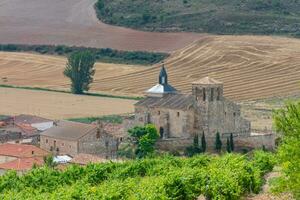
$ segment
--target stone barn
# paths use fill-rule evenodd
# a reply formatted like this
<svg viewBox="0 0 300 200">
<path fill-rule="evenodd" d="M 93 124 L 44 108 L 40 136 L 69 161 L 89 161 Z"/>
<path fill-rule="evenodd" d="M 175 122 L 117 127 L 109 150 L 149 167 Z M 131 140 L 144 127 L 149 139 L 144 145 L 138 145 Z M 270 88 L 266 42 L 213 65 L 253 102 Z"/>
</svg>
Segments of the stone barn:
<svg viewBox="0 0 300 200">
<path fill-rule="evenodd" d="M 186 147 L 192 145 L 194 137 L 198 135 L 199 141 L 203 133 L 205 135 L 208 148 L 213 148 L 217 132 L 219 132 L 225 145 L 227 137 L 232 133 L 237 142 L 240 138 L 249 138 L 251 135 L 251 126 L 250 122 L 241 116 L 240 106 L 224 97 L 223 94 L 223 83 L 208 77 L 202 79 L 191 83 L 191 94 L 184 94 L 179 92 L 168 83 L 168 76 L 166 70 L 163 65 L 158 78 L 158 84 L 146 91 L 146 97 L 142 100 L 135 104 L 135 123 L 138 125 L 144 125 L 150 123 L 155 125 L 160 135 L 160 139 L 158 145 L 161 149 L 168 150 L 181 150 Z"/>
</svg>

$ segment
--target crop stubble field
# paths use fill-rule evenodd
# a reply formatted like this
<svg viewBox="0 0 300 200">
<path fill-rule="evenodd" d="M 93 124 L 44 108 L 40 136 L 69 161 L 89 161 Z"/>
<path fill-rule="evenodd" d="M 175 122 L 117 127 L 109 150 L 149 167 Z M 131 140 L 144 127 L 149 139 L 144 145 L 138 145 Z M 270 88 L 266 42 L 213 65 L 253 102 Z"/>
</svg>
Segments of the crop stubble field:
<svg viewBox="0 0 300 200">
<path fill-rule="evenodd" d="M 75 95 L 62 93 L 41 91 L 28 90 L 9 88 L 0 88 L 0 113 L 4 115 L 30 114 L 52 119 L 66 119 L 71 118 L 86 117 L 106 115 L 116 115 L 125 113 L 129 113 L 133 112 L 133 104 L 137 101 L 131 100 L 120 99 L 114 98 L 109 98 L 99 97 L 80 95 Z"/>
<path fill-rule="evenodd" d="M 262 99 L 277 96 L 284 96 L 300 92 L 300 41 L 296 39 L 292 39 L 279 37 L 257 36 L 206 36 L 206 37 L 184 48 L 173 53 L 165 62 L 171 84 L 183 92 L 190 92 L 191 88 L 191 82 L 207 76 L 220 80 L 224 83 L 224 88 L 225 96 L 236 101 L 240 101 Z M 59 57 L 29 54 L 25 53 L 12 53 L 0 52 L 0 84 L 41 87 L 56 89 L 65 89 L 69 88 L 69 81 L 62 74 L 66 62 L 65 58 Z M 96 63 L 96 71 L 95 80 L 90 90 L 111 94 L 134 95 L 142 95 L 145 90 L 156 83 L 160 65 L 149 67 L 116 64 Z"/>
</svg>

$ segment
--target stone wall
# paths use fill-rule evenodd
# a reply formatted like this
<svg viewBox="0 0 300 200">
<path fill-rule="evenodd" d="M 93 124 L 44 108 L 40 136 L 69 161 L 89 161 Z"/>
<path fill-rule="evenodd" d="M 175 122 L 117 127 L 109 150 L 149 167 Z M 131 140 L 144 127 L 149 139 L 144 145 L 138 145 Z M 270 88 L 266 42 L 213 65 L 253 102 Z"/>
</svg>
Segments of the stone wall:
<svg viewBox="0 0 300 200">
<path fill-rule="evenodd" d="M 118 139 L 108 134 L 107 134 L 102 130 L 99 131 L 101 132 L 94 132 L 86 135 L 79 140 L 79 153 L 93 154 L 109 159 L 115 159 L 117 155 L 117 152 L 119 143 Z"/>
<path fill-rule="evenodd" d="M 78 154 L 78 143 L 77 141 L 69 140 L 57 139 L 41 135 L 40 138 L 40 148 L 41 148 L 48 151 L 53 152 L 53 154 L 65 154 L 73 156 L 77 154 Z"/>
</svg>

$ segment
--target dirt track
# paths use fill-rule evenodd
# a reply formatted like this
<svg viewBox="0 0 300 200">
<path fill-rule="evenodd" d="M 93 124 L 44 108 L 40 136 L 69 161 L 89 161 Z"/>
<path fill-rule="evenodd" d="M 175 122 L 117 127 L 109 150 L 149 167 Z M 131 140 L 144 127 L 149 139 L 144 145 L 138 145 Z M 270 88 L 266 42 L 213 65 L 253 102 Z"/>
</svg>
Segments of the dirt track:
<svg viewBox="0 0 300 200">
<path fill-rule="evenodd" d="M 201 36 L 200 34 L 188 33 L 156 33 L 137 31 L 131 29 L 113 26 L 102 23 L 97 19 L 93 6 L 96 0 L 5 0 L 0 0 L 0 43 L 46 44 L 59 44 L 94 47 L 105 48 L 111 48 L 125 50 L 135 50 L 156 51 L 169 52 L 184 47 Z"/>
<path fill-rule="evenodd" d="M 52 119 L 61 119 L 82 117 L 86 117 L 106 115 L 129 113 L 133 112 L 133 104 L 137 101 L 112 98 L 105 98 L 89 96 L 75 95 L 62 93 L 38 91 L 17 89 L 7 88 L 0 88 L 0 114 L 8 115 L 25 114 L 29 114 L 36 115 Z"/>
</svg>

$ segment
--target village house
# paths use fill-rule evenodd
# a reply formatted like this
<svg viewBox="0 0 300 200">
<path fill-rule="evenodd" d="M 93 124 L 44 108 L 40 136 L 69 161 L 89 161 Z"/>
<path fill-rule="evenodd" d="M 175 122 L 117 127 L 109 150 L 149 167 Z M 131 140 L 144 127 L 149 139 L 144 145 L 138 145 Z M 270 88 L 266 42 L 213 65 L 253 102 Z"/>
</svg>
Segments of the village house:
<svg viewBox="0 0 300 200">
<path fill-rule="evenodd" d="M 55 121 L 35 116 L 29 115 L 17 115 L 19 116 L 8 117 L 2 118 L 0 121 L 0 142 L 3 143 L 9 142 L 12 143 L 17 143 L 38 144 L 39 140 L 39 134 L 43 131 L 44 131 L 53 126 L 54 122 Z"/>
<path fill-rule="evenodd" d="M 5 144 L 0 144 L 0 174 L 3 174 L 5 171 L 10 170 L 15 170 L 19 173 L 22 173 L 32 168 L 34 164 L 37 165 L 41 165 L 45 162 L 43 160 L 44 156 L 46 156 L 50 154 L 50 153 L 37 147 L 32 145 L 18 144 L 11 144 L 7 143 Z"/>
<path fill-rule="evenodd" d="M 99 122 L 98 124 L 87 124 L 62 120 L 58 122 L 51 128 L 41 133 L 40 142 L 40 147 L 45 150 L 53 152 L 53 154 L 58 155 L 69 155 L 73 157 L 80 153 L 97 155 L 104 158 L 108 159 L 112 159 L 116 158 L 120 139 L 118 136 L 118 131 L 123 132 L 121 131 L 122 127 L 117 125 L 105 124 Z"/>
<path fill-rule="evenodd" d="M 224 97 L 223 92 L 223 83 L 209 77 L 207 77 L 191 83 L 191 94 L 183 94 L 178 91 L 168 83 L 168 76 L 166 70 L 163 65 L 158 78 L 158 84 L 148 90 L 144 99 L 135 104 L 135 120 L 137 125 L 144 125 L 150 123 L 154 124 L 159 132 L 160 138 L 157 145 L 160 149 L 169 150 L 181 150 L 192 144 L 196 135 L 200 140 L 203 133 L 207 143 L 208 149 L 213 149 L 217 132 L 219 132 L 224 145 L 232 132 L 236 145 L 245 146 L 251 148 L 255 148 L 264 146 L 271 149 L 274 147 L 274 140 L 273 135 L 252 135 L 250 122 L 242 117 L 240 106 Z"/>
</svg>

